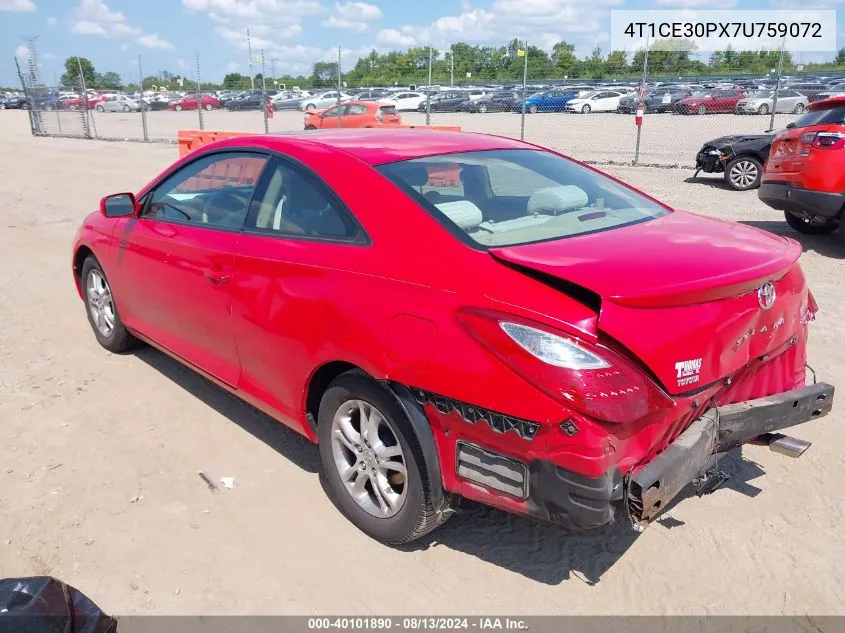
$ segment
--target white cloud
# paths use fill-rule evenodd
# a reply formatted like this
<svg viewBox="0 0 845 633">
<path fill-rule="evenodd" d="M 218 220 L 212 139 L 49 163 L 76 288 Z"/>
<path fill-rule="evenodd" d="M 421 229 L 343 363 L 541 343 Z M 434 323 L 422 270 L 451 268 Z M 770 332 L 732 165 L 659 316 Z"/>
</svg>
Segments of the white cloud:
<svg viewBox="0 0 845 633">
<path fill-rule="evenodd" d="M 30 55 L 30 51 L 29 48 L 23 45 L 19 45 L 15 51 L 15 57 L 23 59 L 28 59 Z"/>
<path fill-rule="evenodd" d="M 137 38 L 136 42 L 140 45 L 146 48 L 156 50 L 173 50 L 174 46 L 170 43 L 162 39 L 156 34 L 146 34 Z"/>
<path fill-rule="evenodd" d="M 33 12 L 38 9 L 32 0 L 0 0 L 0 11 L 15 12 Z"/>
<path fill-rule="evenodd" d="M 77 17 L 82 20 L 88 20 L 94 22 L 125 22 L 125 16 L 120 12 L 112 12 L 106 4 L 100 0 L 81 0 L 76 12 Z"/>
<path fill-rule="evenodd" d="M 185 59 L 180 58 L 178 59 L 177 60 L 177 65 L 180 69 L 184 70 L 188 70 L 189 66 Z"/>
<path fill-rule="evenodd" d="M 368 30 L 368 22 L 375 21 L 381 19 L 383 15 L 381 10 L 375 5 L 364 2 L 356 2 L 335 3 L 332 13 L 327 20 L 320 22 L 323 26 L 361 32 Z"/>
<path fill-rule="evenodd" d="M 303 16 L 318 15 L 326 11 L 324 6 L 313 0 L 182 0 L 183 7 L 191 12 L 201 12 L 214 13 L 220 16 L 229 16 L 238 18 L 258 20 L 275 16 Z"/>
<path fill-rule="evenodd" d="M 377 34 L 376 38 L 378 42 L 391 45 L 408 47 L 406 46 L 413 46 L 417 41 L 413 35 L 405 34 L 396 29 L 383 29 Z"/>
<path fill-rule="evenodd" d="M 58 23 L 58 19 L 54 17 L 49 17 L 46 22 L 47 26 L 49 27 L 53 27 L 57 25 Z"/>
<path fill-rule="evenodd" d="M 86 21 L 75 21 L 71 28 L 71 32 L 82 35 L 108 36 L 108 33 L 104 27 L 98 23 Z"/>
<path fill-rule="evenodd" d="M 40 56 L 41 60 L 49 61 L 55 59 L 57 57 L 55 53 L 48 52 L 41 55 Z"/>
<path fill-rule="evenodd" d="M 71 32 L 80 35 L 93 36 L 123 40 L 120 49 L 126 51 L 131 47 L 127 40 L 132 40 L 143 47 L 154 50 L 173 50 L 173 45 L 162 39 L 156 34 L 144 33 L 141 29 L 128 24 L 125 15 L 118 11 L 112 11 L 106 3 L 101 0 L 79 0 L 79 6 L 73 11 L 74 19 L 71 25 Z"/>
<path fill-rule="evenodd" d="M 226 71 L 227 73 L 231 73 L 238 72 L 240 68 L 241 67 L 239 63 L 235 62 L 229 62 L 226 67 Z"/>
<path fill-rule="evenodd" d="M 732 8 L 737 6 L 737 0 L 656 0 L 655 4 L 659 7 L 666 7 L 682 9 L 701 7 L 708 9 L 719 9 Z"/>
<path fill-rule="evenodd" d="M 530 45 L 549 50 L 557 41 L 566 40 L 575 44 L 577 50 L 590 50 L 601 42 L 606 30 L 605 22 L 609 9 L 622 4 L 623 0 L 593 0 L 587 3 L 579 0 L 494 0 L 488 8 L 474 8 L 469 0 L 461 0 L 460 13 L 441 17 L 428 24 L 419 25 L 407 24 L 401 27 L 381 30 L 376 37 L 378 42 L 396 47 L 421 46 L 431 45 L 442 49 L 461 41 L 476 44 L 500 45 L 514 38 L 527 40 Z M 730 0 L 713 0 L 717 2 Z"/>
</svg>

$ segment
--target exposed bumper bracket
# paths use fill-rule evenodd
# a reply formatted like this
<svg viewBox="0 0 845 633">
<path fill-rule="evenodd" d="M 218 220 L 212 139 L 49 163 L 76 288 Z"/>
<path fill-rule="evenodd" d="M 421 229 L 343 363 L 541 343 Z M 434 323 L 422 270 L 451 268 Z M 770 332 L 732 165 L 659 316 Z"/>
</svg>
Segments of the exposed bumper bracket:
<svg viewBox="0 0 845 633">
<path fill-rule="evenodd" d="M 692 482 L 699 497 L 714 491 L 728 480 L 725 474 L 712 468 L 726 451 L 744 443 L 755 441 L 769 445 L 772 450 L 799 457 L 809 444 L 774 432 L 828 415 L 833 405 L 834 386 L 824 383 L 817 383 L 803 388 L 759 399 L 738 403 L 707 411 L 690 425 L 678 438 L 653 460 L 641 469 L 626 478 L 625 492 L 628 514 L 635 529 L 640 531 L 663 511 L 670 501 L 688 484 Z"/>
</svg>

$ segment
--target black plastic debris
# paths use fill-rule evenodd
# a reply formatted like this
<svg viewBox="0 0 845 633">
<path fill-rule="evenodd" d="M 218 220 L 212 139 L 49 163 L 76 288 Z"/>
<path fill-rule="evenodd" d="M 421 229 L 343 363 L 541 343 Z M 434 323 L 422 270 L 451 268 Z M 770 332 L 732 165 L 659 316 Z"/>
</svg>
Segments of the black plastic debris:
<svg viewBox="0 0 845 633">
<path fill-rule="evenodd" d="M 44 576 L 38 577 L 0 579 L 0 633 L 117 633 L 117 621 L 102 612 L 100 608 L 78 590 L 55 578 Z"/>
</svg>

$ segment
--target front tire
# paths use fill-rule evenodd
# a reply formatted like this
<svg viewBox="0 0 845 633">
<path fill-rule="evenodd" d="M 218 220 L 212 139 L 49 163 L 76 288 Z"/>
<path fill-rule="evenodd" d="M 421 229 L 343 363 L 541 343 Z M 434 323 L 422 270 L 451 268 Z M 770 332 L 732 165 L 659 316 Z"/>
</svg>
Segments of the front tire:
<svg viewBox="0 0 845 633">
<path fill-rule="evenodd" d="M 769 113 L 769 107 L 767 104 L 764 104 L 760 105 L 757 111 L 759 115 L 765 115 Z"/>
<path fill-rule="evenodd" d="M 377 382 L 358 370 L 340 375 L 331 383 L 322 398 L 319 409 L 317 433 L 327 492 L 335 505 L 354 525 L 373 538 L 389 545 L 403 544 L 417 539 L 432 531 L 446 520 L 450 514 L 447 507 L 435 507 L 430 481 L 440 482 L 440 473 L 429 479 L 426 475 L 434 465 L 427 463 L 412 423 L 395 395 Z"/>
<path fill-rule="evenodd" d="M 699 105 L 697 109 L 697 114 L 702 115 L 706 114 L 707 112 L 707 107 L 704 105 Z"/>
<path fill-rule="evenodd" d="M 204 106 L 204 109 L 207 111 L 211 111 L 213 108 L 212 104 L 209 103 Z"/>
<path fill-rule="evenodd" d="M 805 107 L 803 103 L 798 103 L 793 110 L 794 115 L 795 114 L 801 114 L 805 111 Z"/>
<path fill-rule="evenodd" d="M 738 191 L 743 191 L 759 187 L 762 174 L 762 165 L 759 160 L 750 156 L 741 156 L 735 158 L 729 162 L 725 169 L 724 178 L 727 185 L 731 188 Z"/>
<path fill-rule="evenodd" d="M 105 112 L 105 110 L 104 106 L 100 105 L 97 105 L 95 109 L 99 112 L 101 113 Z"/>
<path fill-rule="evenodd" d="M 109 351 L 116 353 L 126 352 L 137 346 L 139 342 L 123 325 L 107 279 L 98 260 L 90 255 L 83 264 L 80 278 L 88 320 L 100 345 Z"/>
<path fill-rule="evenodd" d="M 174 106 L 174 110 L 178 112 L 183 110 L 183 107 L 180 105 L 178 104 Z"/>
<path fill-rule="evenodd" d="M 582 106 L 581 111 L 582 114 L 588 114 L 591 112 L 591 108 L 590 105 L 586 104 Z"/>
<path fill-rule="evenodd" d="M 130 106 L 126 105 L 124 105 L 123 108 L 123 112 L 129 113 L 131 110 Z"/>
<path fill-rule="evenodd" d="M 798 232 L 809 235 L 825 235 L 830 234 L 837 230 L 840 222 L 838 218 L 830 218 L 821 222 L 814 222 L 792 214 L 788 211 L 784 211 L 785 219 L 789 226 Z"/>
</svg>

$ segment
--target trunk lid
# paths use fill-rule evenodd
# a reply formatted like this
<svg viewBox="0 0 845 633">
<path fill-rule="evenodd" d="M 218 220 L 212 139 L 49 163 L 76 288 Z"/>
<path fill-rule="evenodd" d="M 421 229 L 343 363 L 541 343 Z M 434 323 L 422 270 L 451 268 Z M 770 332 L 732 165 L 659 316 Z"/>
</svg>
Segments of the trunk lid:
<svg viewBox="0 0 845 633">
<path fill-rule="evenodd" d="M 797 242 L 749 227 L 677 211 L 659 219 L 598 233 L 534 244 L 491 249 L 491 256 L 528 274 L 539 273 L 576 286 L 572 295 L 595 295 L 595 305 L 600 303 L 598 329 L 624 346 L 652 371 L 669 393 L 677 394 L 702 387 L 736 372 L 754 358 L 770 352 L 787 342 L 800 327 L 803 306 L 807 300 L 806 284 L 800 268 L 795 265 L 802 252 Z M 776 295 L 772 306 L 764 308 L 766 296 L 759 297 L 758 289 L 772 281 Z"/>
</svg>

